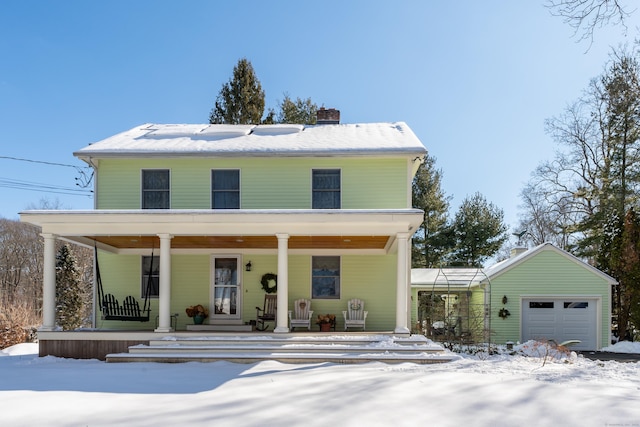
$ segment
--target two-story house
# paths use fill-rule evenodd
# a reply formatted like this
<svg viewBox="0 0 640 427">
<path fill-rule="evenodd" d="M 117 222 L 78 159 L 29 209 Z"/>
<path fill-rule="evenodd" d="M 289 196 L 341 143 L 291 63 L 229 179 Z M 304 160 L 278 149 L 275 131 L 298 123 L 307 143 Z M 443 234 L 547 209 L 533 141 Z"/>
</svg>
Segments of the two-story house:
<svg viewBox="0 0 640 427">
<path fill-rule="evenodd" d="M 410 238 L 423 219 L 422 211 L 411 208 L 411 181 L 427 150 L 406 123 L 324 124 L 312 126 L 282 125 L 146 124 L 89 145 L 73 153 L 95 170 L 95 210 L 31 211 L 21 212 L 21 220 L 41 227 L 44 240 L 43 331 L 55 331 L 55 243 L 58 238 L 97 249 L 102 287 L 122 301 L 129 294 L 141 301 L 149 295 L 152 314 L 148 323 L 102 319 L 97 302 L 94 324 L 96 330 L 147 330 L 162 333 L 185 329 L 193 321 L 184 315 L 185 307 L 200 303 L 209 309 L 208 324 L 235 322 L 245 325 L 256 318 L 256 306 L 262 306 L 266 290 L 261 281 L 268 273 L 277 274 L 277 315 L 274 332 L 289 332 L 287 312 L 295 298 L 309 298 L 315 313 L 341 313 L 350 297 L 364 299 L 368 311 L 367 330 L 409 333 Z"/>
</svg>

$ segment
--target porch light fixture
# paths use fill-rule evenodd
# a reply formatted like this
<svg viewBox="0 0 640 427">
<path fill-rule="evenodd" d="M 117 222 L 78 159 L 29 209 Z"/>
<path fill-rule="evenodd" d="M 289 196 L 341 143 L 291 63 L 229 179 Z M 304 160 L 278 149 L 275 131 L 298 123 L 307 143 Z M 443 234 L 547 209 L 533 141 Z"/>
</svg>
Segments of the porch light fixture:
<svg viewBox="0 0 640 427">
<path fill-rule="evenodd" d="M 246 271 L 251 271 L 252 269 L 252 264 L 250 260 L 245 266 Z"/>
</svg>

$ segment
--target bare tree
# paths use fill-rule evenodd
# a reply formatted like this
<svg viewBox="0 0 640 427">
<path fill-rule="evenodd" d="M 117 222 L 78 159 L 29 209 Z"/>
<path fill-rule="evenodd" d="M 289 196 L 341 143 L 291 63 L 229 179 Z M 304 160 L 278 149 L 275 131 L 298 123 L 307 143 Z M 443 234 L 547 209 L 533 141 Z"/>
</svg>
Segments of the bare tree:
<svg viewBox="0 0 640 427">
<path fill-rule="evenodd" d="M 593 260 L 600 246 L 603 235 L 603 227 L 612 215 L 622 218 L 627 208 L 635 202 L 640 191 L 640 86 L 639 78 L 640 68 L 634 56 L 626 53 L 614 52 L 611 62 L 603 75 L 592 80 L 582 96 L 567 108 L 564 113 L 547 121 L 546 129 L 559 146 L 554 159 L 543 163 L 536 169 L 529 184 L 522 194 L 526 212 L 524 220 L 536 238 L 558 242 L 565 248 L 579 242 L 580 254 Z"/>
<path fill-rule="evenodd" d="M 625 24 L 625 19 L 629 17 L 632 12 L 629 12 L 627 7 L 619 0 L 548 0 L 545 6 L 550 10 L 552 15 L 562 17 L 564 22 L 574 29 L 574 36 L 578 37 L 580 41 L 585 40 L 589 40 L 592 44 L 594 37 L 594 30 L 610 24 L 615 25 L 622 25 L 625 35 L 627 28 Z"/>
<path fill-rule="evenodd" d="M 44 247 L 40 229 L 32 225 L 13 220 L 0 218 L 0 312 L 5 314 L 0 320 L 0 342 L 5 337 L 1 336 L 6 333 L 16 338 L 15 331 L 32 328 L 41 323 L 43 275 L 43 257 Z M 77 264 L 82 296 L 84 300 L 82 318 L 89 319 L 92 312 L 93 254 L 91 249 L 74 245 L 73 249 Z M 60 204 L 57 200 L 53 202 L 41 199 L 39 208 L 31 205 L 30 209 L 58 209 Z M 65 243 L 61 241 L 57 243 L 57 251 Z M 23 320 L 29 324 L 22 324 Z"/>
<path fill-rule="evenodd" d="M 26 299 L 31 301 L 34 296 L 41 295 L 41 276 L 35 278 L 32 272 L 41 271 L 38 264 L 42 256 L 42 252 L 37 228 L 27 224 L 5 219 L 0 219 L 0 303 L 5 306 L 20 302 Z M 38 305 L 32 305 L 34 309 Z"/>
<path fill-rule="evenodd" d="M 576 242 L 571 231 L 576 221 L 576 217 L 572 212 L 572 207 L 563 196 L 557 198 L 551 187 L 537 186 L 533 180 L 521 191 L 520 195 L 522 202 L 520 206 L 521 212 L 518 230 L 524 234 L 520 238 L 520 244 L 528 244 L 535 246 L 545 243 L 551 243 L 558 247 L 566 250 Z"/>
</svg>

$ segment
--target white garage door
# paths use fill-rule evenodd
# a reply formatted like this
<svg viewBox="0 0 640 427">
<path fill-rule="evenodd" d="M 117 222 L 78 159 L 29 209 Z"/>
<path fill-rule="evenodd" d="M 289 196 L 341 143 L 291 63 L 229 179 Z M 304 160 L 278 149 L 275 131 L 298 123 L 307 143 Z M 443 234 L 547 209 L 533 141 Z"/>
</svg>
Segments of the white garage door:
<svg viewBox="0 0 640 427">
<path fill-rule="evenodd" d="M 578 350 L 597 350 L 597 300 L 579 298 L 533 298 L 523 299 L 522 308 L 522 341 L 555 339 L 558 343 L 569 340 L 580 340 L 581 344 L 577 344 L 571 347 Z"/>
</svg>

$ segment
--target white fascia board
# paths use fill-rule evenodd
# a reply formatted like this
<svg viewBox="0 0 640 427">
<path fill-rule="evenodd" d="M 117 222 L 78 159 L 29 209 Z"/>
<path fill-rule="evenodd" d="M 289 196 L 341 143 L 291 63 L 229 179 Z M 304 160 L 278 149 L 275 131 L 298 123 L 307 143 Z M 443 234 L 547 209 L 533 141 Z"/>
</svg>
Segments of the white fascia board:
<svg viewBox="0 0 640 427">
<path fill-rule="evenodd" d="M 21 221 L 40 226 L 43 233 L 72 236 L 90 235 L 152 235 L 163 233 L 182 235 L 270 235 L 278 233 L 286 233 L 292 235 L 392 235 L 398 233 L 415 231 L 422 221 L 422 211 L 415 209 L 402 209 L 398 210 L 250 210 L 228 211 L 194 210 L 106 210 L 84 211 L 26 211 L 20 213 Z"/>
</svg>

